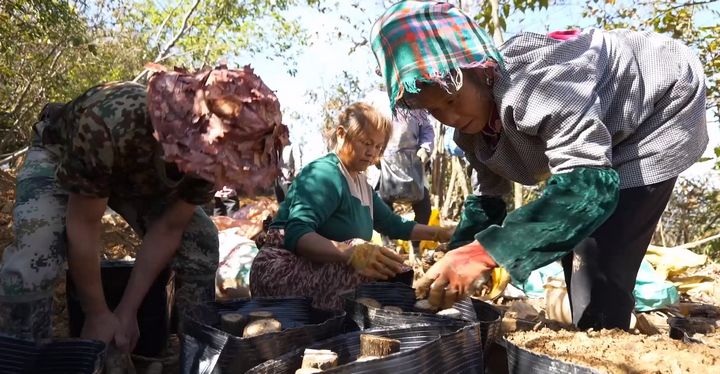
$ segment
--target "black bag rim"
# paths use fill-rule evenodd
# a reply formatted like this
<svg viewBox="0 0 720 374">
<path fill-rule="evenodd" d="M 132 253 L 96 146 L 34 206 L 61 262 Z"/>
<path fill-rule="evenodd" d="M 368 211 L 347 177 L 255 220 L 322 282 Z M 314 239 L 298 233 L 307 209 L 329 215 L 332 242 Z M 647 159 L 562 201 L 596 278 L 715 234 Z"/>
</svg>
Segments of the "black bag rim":
<svg viewBox="0 0 720 374">
<path fill-rule="evenodd" d="M 201 327 L 210 329 L 213 333 L 227 336 L 228 340 L 240 340 L 252 339 L 256 337 L 243 337 L 231 334 L 192 318 L 191 313 L 197 309 L 203 307 L 242 302 L 261 301 L 276 301 L 299 300 L 307 300 L 309 306 L 311 303 L 311 298 L 305 297 L 276 297 L 265 297 L 243 298 L 224 301 L 210 301 L 196 305 L 189 309 L 183 312 L 183 316 L 186 322 L 191 322 Z M 307 324 L 303 326 L 294 327 L 283 329 L 278 332 L 272 332 L 263 334 L 263 336 L 280 338 L 284 335 L 297 330 L 301 330 L 311 326 L 323 327 L 333 322 L 334 319 L 347 317 L 345 311 L 337 311 L 320 309 L 310 306 L 311 310 L 321 310 L 332 314 L 331 316 L 320 323 L 312 324 Z"/>
<path fill-rule="evenodd" d="M 364 330 L 348 332 L 326 339 L 311 344 L 306 347 L 296 349 L 270 360 L 268 360 L 255 366 L 248 371 L 256 373 L 267 372 L 267 367 L 275 364 L 279 361 L 287 360 L 297 356 L 302 356 L 305 349 L 322 349 L 332 342 L 345 340 L 354 335 L 369 334 L 380 332 L 420 329 L 425 328 L 440 328 L 445 327 L 454 329 L 453 331 L 445 333 L 439 333 L 438 336 L 424 343 L 415 349 L 403 351 L 391 354 L 387 356 L 373 360 L 375 362 L 381 363 L 385 361 L 392 360 L 415 354 L 417 350 L 430 344 L 438 342 L 445 336 L 459 333 L 465 330 L 476 329 L 480 328 L 480 323 L 466 323 L 467 321 L 456 319 L 449 319 L 445 321 L 436 323 L 412 323 L 402 324 L 391 327 L 376 327 Z M 322 371 L 332 373 L 346 368 L 357 362 L 349 362 L 332 369 Z"/>
<path fill-rule="evenodd" d="M 604 372 L 582 365 L 569 362 L 543 354 L 537 353 L 513 343 L 505 337 L 497 343 L 505 348 L 507 352 L 508 368 L 510 374 L 516 373 L 523 374 L 528 372 L 537 373 L 555 373 L 559 372 L 577 374 L 601 374 Z"/>
</svg>

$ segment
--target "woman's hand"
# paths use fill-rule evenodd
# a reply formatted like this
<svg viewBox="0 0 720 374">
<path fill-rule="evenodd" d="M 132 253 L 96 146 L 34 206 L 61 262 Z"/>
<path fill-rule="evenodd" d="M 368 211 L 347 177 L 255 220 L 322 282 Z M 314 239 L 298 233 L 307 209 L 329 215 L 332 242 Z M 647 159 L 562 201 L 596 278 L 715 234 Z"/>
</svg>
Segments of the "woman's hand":
<svg viewBox="0 0 720 374">
<path fill-rule="evenodd" d="M 401 256 L 388 248 L 367 242 L 363 242 L 353 245 L 346 251 L 348 260 L 346 262 L 362 275 L 381 280 L 386 280 L 393 277 L 402 270 L 403 264 L 403 260 Z"/>
<path fill-rule="evenodd" d="M 497 265 L 477 240 L 473 242 L 448 252 L 444 257 L 432 266 L 424 276 L 415 283 L 416 295 L 420 298 L 427 296 L 433 306 L 446 308 L 451 306 L 454 302 L 475 291 L 480 286 L 490 280 L 492 271 Z"/>
<path fill-rule="evenodd" d="M 455 231 L 455 226 L 449 227 L 450 226 L 447 226 L 443 227 L 435 227 L 436 230 L 434 235 L 433 240 L 442 243 L 446 243 L 450 241 Z"/>
</svg>

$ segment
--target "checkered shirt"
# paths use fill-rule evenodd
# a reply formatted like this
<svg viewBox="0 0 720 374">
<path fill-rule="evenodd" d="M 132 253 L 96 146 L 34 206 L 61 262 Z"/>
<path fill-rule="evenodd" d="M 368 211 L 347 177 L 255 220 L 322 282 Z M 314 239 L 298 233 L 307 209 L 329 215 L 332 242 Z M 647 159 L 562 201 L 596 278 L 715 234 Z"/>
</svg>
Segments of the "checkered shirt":
<svg viewBox="0 0 720 374">
<path fill-rule="evenodd" d="M 544 180 L 552 174 L 568 172 L 579 167 L 613 168 L 619 172 L 621 189 L 653 184 L 675 177 L 698 160 L 708 143 L 705 102 L 705 76 L 700 61 L 689 48 L 677 41 L 656 33 L 648 32 L 587 30 L 571 40 L 560 41 L 541 34 L 522 33 L 507 41 L 500 49 L 504 59 L 505 71 L 492 88 L 502 124 L 500 139 L 493 145 L 486 143 L 482 135 L 455 133 L 455 140 L 477 172 L 475 194 L 498 196 L 510 191 L 510 180 L 529 185 Z"/>
</svg>

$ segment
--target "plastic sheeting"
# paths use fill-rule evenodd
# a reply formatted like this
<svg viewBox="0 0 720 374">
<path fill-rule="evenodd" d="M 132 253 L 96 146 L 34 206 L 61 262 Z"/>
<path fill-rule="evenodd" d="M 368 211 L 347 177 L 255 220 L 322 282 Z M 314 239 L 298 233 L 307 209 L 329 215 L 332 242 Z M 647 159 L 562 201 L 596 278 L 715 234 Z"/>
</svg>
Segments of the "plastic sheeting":
<svg viewBox="0 0 720 374">
<path fill-rule="evenodd" d="M 572 374 L 601 374 L 597 370 L 555 359 L 545 355 L 537 354 L 516 345 L 506 340 L 502 342 L 507 351 L 509 374 L 524 374 L 528 373 L 547 374 L 565 373 Z"/>
<path fill-rule="evenodd" d="M 377 327 L 393 327 L 401 324 L 416 323 L 441 324 L 456 319 L 451 317 L 421 312 L 414 308 L 415 298 L 414 288 L 398 283 L 385 283 L 380 282 L 363 284 L 353 291 L 340 295 L 344 300 L 345 310 L 349 318 L 362 330 Z M 468 298 L 457 302 L 453 307 L 460 313 L 460 320 L 466 323 L 479 323 L 482 339 L 480 349 L 487 353 L 491 342 L 500 337 L 502 313 L 491 305 L 480 300 Z M 400 307 L 404 312 L 399 312 L 371 307 L 355 301 L 359 298 L 371 298 L 386 306 L 393 306 Z"/>
<path fill-rule="evenodd" d="M 67 373 L 78 374 L 98 374 L 102 372 L 105 355 L 105 344 L 99 341 L 73 339 L 59 340 L 38 344 L 5 336 L 0 336 L 0 373 L 35 374 L 63 374 Z"/>
<path fill-rule="evenodd" d="M 226 373 L 243 373 L 254 366 L 287 352 L 339 334 L 343 332 L 345 313 L 321 310 L 312 308 L 310 298 L 257 298 L 236 300 L 229 302 L 213 302 L 196 306 L 184 314 L 181 353 L 182 373 L 193 374 Z M 271 312 L 282 325 L 283 331 L 247 338 L 231 335 L 218 329 L 220 316 L 225 313 L 236 313 L 245 314 L 259 310 Z"/>
<path fill-rule="evenodd" d="M 430 324 L 401 324 L 391 327 L 378 328 L 345 334 L 311 345 L 311 349 L 328 349 L 338 354 L 338 367 L 322 371 L 324 373 L 344 374 L 357 373 L 429 374 L 446 373 L 484 373 L 483 356 L 478 354 L 481 337 L 479 324 L 466 324 L 458 320 L 447 320 L 440 323 Z M 400 340 L 400 352 L 378 359 L 361 362 L 356 361 L 360 353 L 360 334 L 372 334 Z M 292 374 L 301 366 L 304 349 L 299 349 L 258 366 L 247 373 L 258 373 Z"/>
</svg>

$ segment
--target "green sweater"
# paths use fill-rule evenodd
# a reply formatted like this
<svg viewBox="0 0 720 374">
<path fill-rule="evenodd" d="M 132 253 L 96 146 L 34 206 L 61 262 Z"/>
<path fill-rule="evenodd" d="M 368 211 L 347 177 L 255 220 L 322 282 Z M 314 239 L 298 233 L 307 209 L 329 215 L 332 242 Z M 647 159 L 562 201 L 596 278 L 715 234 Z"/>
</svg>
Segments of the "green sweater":
<svg viewBox="0 0 720 374">
<path fill-rule="evenodd" d="M 372 215 L 369 206 L 363 206 L 360 199 L 352 195 L 348 182 L 340 168 L 339 159 L 333 152 L 312 162 L 303 168 L 290 187 L 286 199 L 280 206 L 277 216 L 270 227 L 285 229 L 285 249 L 295 252 L 299 238 L 308 233 L 315 232 L 328 239 L 338 242 L 356 238 L 371 240 L 373 229 L 392 238 L 399 239 L 409 239 L 411 231 L 416 223 L 404 219 L 393 212 L 367 184 L 367 188 L 372 194 Z"/>
</svg>

